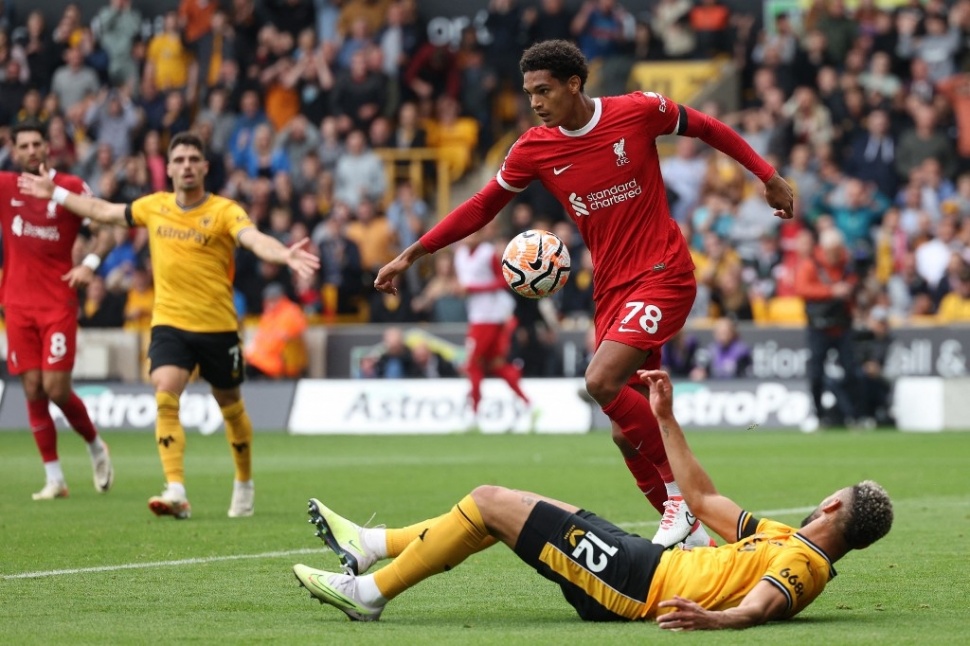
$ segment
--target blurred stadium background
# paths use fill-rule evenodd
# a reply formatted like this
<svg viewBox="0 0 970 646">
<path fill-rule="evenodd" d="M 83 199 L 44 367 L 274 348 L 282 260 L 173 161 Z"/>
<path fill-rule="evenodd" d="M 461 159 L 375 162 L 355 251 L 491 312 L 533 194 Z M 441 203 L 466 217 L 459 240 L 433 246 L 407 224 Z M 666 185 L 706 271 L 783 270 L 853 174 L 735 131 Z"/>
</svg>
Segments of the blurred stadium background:
<svg viewBox="0 0 970 646">
<path fill-rule="evenodd" d="M 672 211 L 692 246 L 701 290 L 682 345 L 668 364 L 679 376 L 681 417 L 689 428 L 815 428 L 806 375 L 805 309 L 795 278 L 804 231 L 840 230 L 860 281 L 854 297 L 857 366 L 827 365 L 828 402 L 837 401 L 846 368 L 894 392 L 863 424 L 935 430 L 966 426 L 953 391 L 966 385 L 970 305 L 970 2 L 767 0 L 753 1 L 401 0 L 86 0 L 81 2 L 4 0 L 0 14 L 0 168 L 10 169 L 9 125 L 36 118 L 49 125 L 53 166 L 82 176 L 100 197 L 123 202 L 166 187 L 163 150 L 174 133 L 191 129 L 202 133 L 210 148 L 209 189 L 241 202 L 261 229 L 285 242 L 309 235 L 324 264 L 314 281 L 300 281 L 242 251 L 237 255 L 236 296 L 252 359 L 268 377 L 246 385 L 258 428 L 302 432 L 449 432 L 465 427 L 464 383 L 436 381 L 443 360 L 461 372 L 464 311 L 447 251 L 414 268 L 394 298 L 372 291 L 374 272 L 491 176 L 517 134 L 534 123 L 520 89 L 518 54 L 532 42 L 555 37 L 575 39 L 592 63 L 591 95 L 650 89 L 703 110 L 733 125 L 797 187 L 796 219 L 782 224 L 764 205 L 758 182 L 731 160 L 688 138 L 659 142 Z M 563 208 L 534 184 L 497 218 L 499 241 L 534 226 L 556 231 L 572 248 L 574 272 L 564 291 L 540 303 L 519 299 L 513 356 L 544 411 L 540 432 L 583 432 L 608 422 L 579 395 L 589 348 L 592 276 L 587 255 Z M 151 428 L 155 419 L 144 361 L 152 293 L 146 232 L 119 230 L 117 246 L 82 299 L 77 381 L 97 423 L 105 428 Z M 729 374 L 717 370 L 711 330 L 724 317 L 731 320 L 751 359 Z M 487 394 L 485 431 L 524 430 L 516 405 L 499 390 Z M 188 426 L 208 432 L 218 429 L 218 411 L 199 388 L 182 409 Z M 380 380 L 379 357 L 390 350 L 413 359 L 415 381 L 392 383 Z M 8 380 L 0 410 L 0 429 L 27 427 L 19 384 Z M 282 346 L 263 343 L 259 327 L 296 330 Z M 405 348 L 388 348 L 389 327 L 404 331 Z M 296 307 L 275 308 L 278 291 Z"/>
</svg>

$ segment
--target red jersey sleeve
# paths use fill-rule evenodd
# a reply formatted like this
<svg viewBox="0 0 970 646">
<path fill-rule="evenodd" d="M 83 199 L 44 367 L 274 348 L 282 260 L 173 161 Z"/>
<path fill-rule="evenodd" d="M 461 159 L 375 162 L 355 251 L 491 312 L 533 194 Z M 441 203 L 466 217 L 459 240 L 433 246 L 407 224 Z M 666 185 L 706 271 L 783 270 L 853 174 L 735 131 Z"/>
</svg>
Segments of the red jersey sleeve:
<svg viewBox="0 0 970 646">
<path fill-rule="evenodd" d="M 678 128 L 680 113 L 679 105 L 672 100 L 660 94 L 652 92 L 637 92 L 629 95 L 636 101 L 642 105 L 642 115 L 644 119 L 648 134 L 654 138 L 665 135 L 675 134 Z"/>
<path fill-rule="evenodd" d="M 496 177 L 496 181 L 506 190 L 516 193 L 520 192 L 526 188 L 532 180 L 536 178 L 535 168 L 527 151 L 527 133 L 517 140 L 511 147 Z"/>
</svg>

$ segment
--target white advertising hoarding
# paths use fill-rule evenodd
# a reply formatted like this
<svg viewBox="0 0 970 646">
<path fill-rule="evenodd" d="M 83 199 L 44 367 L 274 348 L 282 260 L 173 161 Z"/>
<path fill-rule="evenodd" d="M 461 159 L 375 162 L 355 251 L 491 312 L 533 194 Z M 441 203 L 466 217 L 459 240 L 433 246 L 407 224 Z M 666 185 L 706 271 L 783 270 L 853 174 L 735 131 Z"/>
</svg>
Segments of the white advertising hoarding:
<svg viewBox="0 0 970 646">
<path fill-rule="evenodd" d="M 289 423 L 290 432 L 296 434 L 446 434 L 470 430 L 473 420 L 468 400 L 469 382 L 463 379 L 416 380 L 303 380 L 298 383 Z M 585 433 L 591 429 L 592 408 L 578 393 L 585 389 L 583 379 L 522 379 L 522 388 L 533 404 L 534 416 L 501 380 L 486 379 L 482 387 L 482 400 L 479 407 L 478 428 L 483 433 Z"/>
</svg>

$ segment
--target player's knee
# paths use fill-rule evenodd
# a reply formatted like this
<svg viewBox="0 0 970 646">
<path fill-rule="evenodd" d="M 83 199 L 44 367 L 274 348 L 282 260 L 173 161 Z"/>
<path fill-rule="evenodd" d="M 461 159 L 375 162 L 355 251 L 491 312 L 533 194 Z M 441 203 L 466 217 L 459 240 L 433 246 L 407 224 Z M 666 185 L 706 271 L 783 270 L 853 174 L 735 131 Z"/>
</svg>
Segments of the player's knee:
<svg viewBox="0 0 970 646">
<path fill-rule="evenodd" d="M 489 485 L 482 485 L 475 488 L 470 495 L 475 502 L 484 520 L 491 515 L 492 511 L 498 507 L 503 494 L 507 493 L 508 489 L 499 486 Z"/>
<path fill-rule="evenodd" d="M 29 400 L 35 400 L 43 398 L 46 396 L 46 391 L 44 390 L 43 383 L 39 374 L 35 375 L 23 375 L 22 380 L 25 396 Z"/>
<path fill-rule="evenodd" d="M 41 392 L 46 394 L 50 401 L 59 406 L 67 404 L 71 394 L 71 388 L 69 384 L 65 385 L 60 383 L 55 382 L 53 383 L 47 383 L 43 385 Z"/>
<path fill-rule="evenodd" d="M 587 369 L 585 376 L 585 383 L 587 392 L 596 402 L 602 406 L 606 405 L 616 397 L 619 393 L 622 383 L 618 383 L 603 371 L 599 370 Z"/>
<path fill-rule="evenodd" d="M 170 415 L 178 416 L 179 410 L 179 396 L 174 392 L 163 390 L 157 390 L 155 394 L 157 409 L 159 417 Z"/>
</svg>

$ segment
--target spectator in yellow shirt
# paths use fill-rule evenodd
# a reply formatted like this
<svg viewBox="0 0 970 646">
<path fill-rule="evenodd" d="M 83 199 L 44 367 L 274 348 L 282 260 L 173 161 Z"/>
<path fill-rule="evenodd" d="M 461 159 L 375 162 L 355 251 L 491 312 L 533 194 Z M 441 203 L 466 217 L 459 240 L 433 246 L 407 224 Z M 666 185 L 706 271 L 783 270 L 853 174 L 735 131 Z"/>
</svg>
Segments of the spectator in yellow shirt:
<svg viewBox="0 0 970 646">
<path fill-rule="evenodd" d="M 459 103 L 448 95 L 439 97 L 436 103 L 436 118 L 426 122 L 428 145 L 437 148 L 448 165 L 452 181 L 458 179 L 468 171 L 473 161 L 473 154 L 478 143 L 479 129 L 478 122 L 473 118 L 459 116 Z"/>
<path fill-rule="evenodd" d="M 963 323 L 970 322 L 970 266 L 965 265 L 959 274 L 952 291 L 943 297 L 938 309 L 937 318 L 942 323 Z"/>
<path fill-rule="evenodd" d="M 198 70 L 194 59 L 184 45 L 179 30 L 178 16 L 176 12 L 165 13 L 162 32 L 152 37 L 147 47 L 145 68 L 143 76 L 143 84 L 152 86 L 161 93 L 171 90 L 186 90 L 188 102 L 193 102 L 197 80 Z"/>
<path fill-rule="evenodd" d="M 136 265 L 131 278 L 131 285 L 128 292 L 124 312 L 124 329 L 129 330 L 146 330 L 150 328 L 154 298 L 154 290 L 148 266 Z"/>
</svg>

